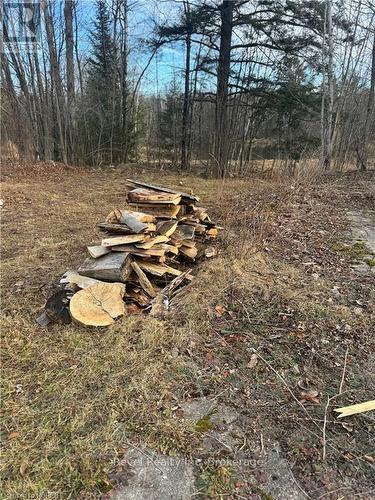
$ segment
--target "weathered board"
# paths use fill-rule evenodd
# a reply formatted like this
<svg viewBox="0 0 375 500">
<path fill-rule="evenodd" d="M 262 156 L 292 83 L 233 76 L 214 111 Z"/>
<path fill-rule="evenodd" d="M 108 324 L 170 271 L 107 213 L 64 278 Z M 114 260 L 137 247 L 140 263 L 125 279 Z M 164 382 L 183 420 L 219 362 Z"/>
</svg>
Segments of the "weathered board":
<svg viewBox="0 0 375 500">
<path fill-rule="evenodd" d="M 130 273 L 130 254 L 124 253 L 112 253 L 96 259 L 90 257 L 85 260 L 78 270 L 79 274 L 100 280 L 115 282 L 125 282 Z"/>
<path fill-rule="evenodd" d="M 139 282 L 142 287 L 147 294 L 151 297 L 155 297 L 157 293 L 149 280 L 136 261 L 132 261 L 131 265 L 134 271 L 137 275 L 139 279 Z"/>
<path fill-rule="evenodd" d="M 132 235 L 116 236 L 110 237 L 102 239 L 101 245 L 105 247 L 111 247 L 117 245 L 121 245 L 140 242 L 145 241 L 145 238 L 146 239 L 144 234 L 130 234 Z"/>
<path fill-rule="evenodd" d="M 164 217 L 173 218 L 177 216 L 181 210 L 181 206 L 177 205 L 155 204 L 138 203 L 129 202 L 129 205 L 133 206 L 138 209 L 150 212 L 150 213 L 156 217 Z"/>
<path fill-rule="evenodd" d="M 148 183 L 145 183 L 137 180 L 131 179 L 126 179 L 127 185 L 134 187 L 142 187 L 158 191 L 169 193 L 177 194 L 181 196 L 182 202 L 186 203 L 186 202 L 190 203 L 199 202 L 199 197 L 195 195 L 182 192 L 169 188 Z"/>
<path fill-rule="evenodd" d="M 181 195 L 177 194 L 163 192 L 147 189 L 141 188 L 137 188 L 128 192 L 128 200 L 132 202 L 139 203 L 148 202 L 146 203 L 161 204 L 169 204 L 178 205 L 181 201 Z"/>
<path fill-rule="evenodd" d="M 119 222 L 126 225 L 132 232 L 137 234 L 143 232 L 145 232 L 148 228 L 148 224 L 141 222 L 135 217 L 131 215 L 123 213 L 120 218 Z"/>
<path fill-rule="evenodd" d="M 98 258 L 107 254 L 110 252 L 110 249 L 106 247 L 100 245 L 96 245 L 94 246 L 88 246 L 87 249 L 91 257 L 96 258 Z"/>
</svg>

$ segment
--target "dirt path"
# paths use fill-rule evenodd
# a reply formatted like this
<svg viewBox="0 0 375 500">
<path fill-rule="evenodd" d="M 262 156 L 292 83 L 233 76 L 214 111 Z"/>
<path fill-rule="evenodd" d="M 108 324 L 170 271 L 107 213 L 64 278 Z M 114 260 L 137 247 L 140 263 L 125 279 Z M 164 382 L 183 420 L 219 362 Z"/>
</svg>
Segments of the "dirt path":
<svg viewBox="0 0 375 500">
<path fill-rule="evenodd" d="M 349 211 L 347 214 L 351 225 L 351 235 L 354 242 L 358 244 L 364 243 L 365 248 L 360 263 L 354 266 L 358 271 L 375 273 L 375 262 L 374 258 L 375 250 L 375 210 L 366 210 L 362 209 L 362 210 Z"/>
<path fill-rule="evenodd" d="M 351 223 L 353 238 L 357 240 L 361 240 L 365 242 L 366 246 L 368 246 L 372 252 L 375 252 L 375 214 L 373 210 L 365 210 L 359 211 L 352 211 L 348 212 L 348 216 Z"/>
</svg>

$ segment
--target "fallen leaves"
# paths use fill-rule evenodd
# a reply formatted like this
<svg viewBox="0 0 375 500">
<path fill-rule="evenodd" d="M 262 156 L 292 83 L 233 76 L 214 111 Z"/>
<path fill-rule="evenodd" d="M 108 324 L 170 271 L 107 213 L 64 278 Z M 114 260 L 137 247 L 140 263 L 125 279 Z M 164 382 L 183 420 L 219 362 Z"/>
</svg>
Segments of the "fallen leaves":
<svg viewBox="0 0 375 500">
<path fill-rule="evenodd" d="M 320 404 L 319 395 L 320 395 L 319 391 L 313 390 L 312 389 L 310 390 L 301 392 L 300 397 L 300 399 L 299 399 L 301 403 L 308 402 L 310 402 L 316 404 Z"/>
<path fill-rule="evenodd" d="M 212 364 L 214 360 L 214 356 L 212 352 L 211 351 L 207 351 L 205 354 L 205 358 L 207 363 Z"/>
<path fill-rule="evenodd" d="M 19 437 L 20 436 L 20 432 L 14 431 L 15 432 L 11 432 L 8 436 L 9 439 L 15 439 Z"/>
<path fill-rule="evenodd" d="M 254 352 L 251 356 L 249 363 L 247 365 L 248 368 L 253 368 L 257 365 L 258 361 L 258 357 Z"/>
<path fill-rule="evenodd" d="M 216 305 L 214 309 L 215 313 L 216 316 L 219 317 L 223 316 L 225 314 L 226 310 L 224 306 L 220 305 Z"/>
</svg>

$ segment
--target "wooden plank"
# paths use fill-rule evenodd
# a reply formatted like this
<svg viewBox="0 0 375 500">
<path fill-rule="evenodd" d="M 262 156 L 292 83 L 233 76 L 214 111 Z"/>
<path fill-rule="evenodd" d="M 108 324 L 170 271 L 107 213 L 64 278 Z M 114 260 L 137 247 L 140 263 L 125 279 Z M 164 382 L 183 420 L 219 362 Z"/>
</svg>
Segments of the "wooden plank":
<svg viewBox="0 0 375 500">
<path fill-rule="evenodd" d="M 145 236 L 144 234 L 140 234 L 136 235 L 132 234 L 130 235 L 116 236 L 105 238 L 102 240 L 101 245 L 107 247 L 108 247 L 133 243 L 142 242 L 140 241 L 145 241 Z"/>
<path fill-rule="evenodd" d="M 106 221 L 108 223 L 118 223 L 122 217 L 131 216 L 137 219 L 139 222 L 144 223 L 155 222 L 155 217 L 150 214 L 148 214 L 141 212 L 134 211 L 126 209 L 116 209 L 111 211 L 109 215 L 107 216 Z"/>
<path fill-rule="evenodd" d="M 79 274 L 75 271 L 67 271 L 62 277 L 60 280 L 60 284 L 64 284 L 75 285 L 79 288 L 83 289 L 98 283 L 100 283 L 100 281 L 96 279 L 85 276 Z"/>
<path fill-rule="evenodd" d="M 180 255 L 181 254 L 186 257 L 187 257 L 192 260 L 194 260 L 197 255 L 198 251 L 196 247 L 190 247 L 183 245 L 179 248 Z"/>
<path fill-rule="evenodd" d="M 179 251 L 178 247 L 177 247 L 173 245 L 162 243 L 164 244 L 160 244 L 160 247 L 164 249 L 165 253 L 171 253 L 175 255 L 178 255 Z M 158 246 L 159 248 L 159 245 Z"/>
<path fill-rule="evenodd" d="M 126 253 L 112 253 L 103 256 L 97 259 L 94 259 L 90 257 L 85 260 L 78 270 L 79 274 L 100 280 L 115 282 L 125 282 L 130 272 L 130 255 Z"/>
<path fill-rule="evenodd" d="M 175 276 L 179 276 L 182 272 L 180 270 L 176 269 L 164 264 L 159 264 L 148 262 L 140 262 L 139 260 L 139 267 L 143 270 L 150 273 L 160 277 L 164 275 L 165 274 L 170 274 Z"/>
<path fill-rule="evenodd" d="M 171 243 L 178 248 L 183 244 L 183 240 L 181 236 L 176 234 L 177 233 L 173 233 L 171 237 L 170 238 L 170 243 Z"/>
<path fill-rule="evenodd" d="M 218 225 L 214 222 L 210 220 L 206 219 L 207 220 L 201 221 L 206 227 L 210 228 L 214 227 L 219 230 L 223 230 L 225 228 L 223 227 Z"/>
<path fill-rule="evenodd" d="M 175 233 L 181 235 L 182 239 L 184 240 L 189 239 L 187 240 L 191 240 L 194 238 L 195 228 L 196 227 L 186 224 L 179 224 Z"/>
<path fill-rule="evenodd" d="M 162 235 L 169 237 L 174 233 L 177 227 L 178 223 L 177 221 L 172 220 L 168 220 L 166 221 L 162 221 L 158 223 L 157 224 L 156 230 L 157 234 Z"/>
<path fill-rule="evenodd" d="M 139 279 L 139 282 L 142 287 L 147 294 L 151 297 L 155 297 L 157 293 L 149 280 L 136 261 L 132 261 L 131 266 L 137 275 Z"/>
<path fill-rule="evenodd" d="M 97 245 L 93 246 L 88 246 L 87 249 L 91 257 L 96 258 L 98 258 L 109 253 L 110 251 L 110 249 L 106 247 L 104 247 L 100 245 Z"/>
<path fill-rule="evenodd" d="M 182 246 L 191 247 L 195 247 L 196 245 L 196 241 L 195 239 L 193 240 L 182 240 L 181 245 Z"/>
<path fill-rule="evenodd" d="M 181 196 L 178 194 L 168 193 L 141 188 L 137 188 L 128 192 L 128 200 L 131 202 L 141 203 L 144 202 L 158 204 L 169 204 L 178 205 L 181 200 Z"/>
<path fill-rule="evenodd" d="M 371 400 L 365 402 L 348 406 L 339 408 L 335 408 L 334 411 L 340 413 L 337 418 L 341 418 L 353 415 L 364 413 L 370 411 L 374 411 L 375 409 L 375 400 Z"/>
<path fill-rule="evenodd" d="M 213 228 L 208 229 L 206 232 L 207 235 L 212 238 L 216 238 L 218 234 L 218 229 L 215 227 L 211 227 Z"/>
<path fill-rule="evenodd" d="M 165 243 L 169 241 L 169 238 L 163 235 L 159 235 L 149 239 L 143 243 L 138 243 L 135 245 L 139 248 L 145 249 L 149 249 L 153 247 L 154 245 L 162 243 Z"/>
<path fill-rule="evenodd" d="M 119 220 L 119 223 L 125 224 L 132 232 L 133 233 L 137 234 L 143 232 L 145 232 L 148 228 L 148 224 L 141 222 L 135 217 L 131 215 L 127 214 L 122 214 Z"/>
<path fill-rule="evenodd" d="M 184 224 L 192 226 L 195 228 L 195 232 L 199 234 L 201 234 L 205 232 L 206 231 L 206 227 L 205 224 L 201 223 L 197 223 L 189 220 L 184 220 Z"/>
<path fill-rule="evenodd" d="M 126 226 L 123 224 L 103 222 L 102 222 L 98 224 L 98 228 L 102 231 L 109 232 L 109 233 L 128 234 L 132 234 L 131 230 Z"/>
<path fill-rule="evenodd" d="M 118 223 L 114 223 L 102 222 L 98 224 L 99 229 L 106 232 L 110 233 L 127 234 L 133 234 L 129 227 L 124 224 Z M 156 225 L 153 223 L 147 223 L 147 228 L 144 233 L 154 232 L 156 229 Z"/>
<path fill-rule="evenodd" d="M 112 251 L 119 252 L 125 252 L 133 254 L 131 255 L 146 256 L 164 256 L 166 252 L 165 249 L 161 248 L 153 248 L 155 247 L 148 249 L 138 248 L 137 246 L 133 245 L 116 245 L 118 246 L 111 247 Z"/>
<path fill-rule="evenodd" d="M 181 206 L 170 205 L 160 204 L 156 205 L 143 203 L 142 204 L 138 203 L 129 202 L 129 205 L 134 206 L 138 209 L 149 212 L 156 217 L 169 217 L 173 218 L 177 216 L 181 209 Z"/>
<path fill-rule="evenodd" d="M 131 300 L 136 302 L 142 307 L 146 307 L 150 302 L 150 298 L 144 293 L 143 289 L 139 288 L 132 288 L 134 289 L 127 290 L 125 296 L 127 298 L 131 299 Z"/>
<path fill-rule="evenodd" d="M 181 197 L 185 200 L 183 201 L 189 200 L 191 202 L 199 202 L 199 197 L 193 194 L 190 194 L 182 192 L 161 186 L 146 183 L 132 179 L 126 179 L 127 184 L 131 186 L 132 187 L 143 187 L 159 191 L 176 194 L 181 195 Z"/>
<path fill-rule="evenodd" d="M 208 219 L 208 216 L 207 211 L 205 208 L 201 207 L 195 207 L 193 204 L 191 207 L 193 211 L 197 218 L 201 221 Z"/>
<path fill-rule="evenodd" d="M 192 276 L 190 276 L 191 270 L 189 269 L 173 279 L 165 288 L 160 291 L 157 295 L 151 302 L 151 308 L 150 315 L 156 317 L 163 318 L 167 312 L 169 308 L 171 301 L 175 291 L 181 284 L 185 279 L 191 281 Z"/>
</svg>

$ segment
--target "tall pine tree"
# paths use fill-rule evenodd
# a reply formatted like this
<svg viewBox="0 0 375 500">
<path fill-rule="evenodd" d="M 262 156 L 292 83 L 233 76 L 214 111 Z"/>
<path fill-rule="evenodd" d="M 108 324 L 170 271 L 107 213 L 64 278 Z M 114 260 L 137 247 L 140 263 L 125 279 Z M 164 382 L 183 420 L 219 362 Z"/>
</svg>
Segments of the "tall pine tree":
<svg viewBox="0 0 375 500">
<path fill-rule="evenodd" d="M 86 129 L 90 145 L 89 155 L 93 163 L 111 163 L 119 161 L 121 157 L 121 128 L 118 111 L 121 98 L 121 93 L 118 66 L 118 56 L 116 46 L 111 34 L 111 23 L 108 9 L 104 0 L 97 0 L 97 12 L 94 27 L 90 34 L 90 38 L 92 45 L 92 55 L 88 61 L 88 68 L 85 97 L 85 115 Z"/>
</svg>

